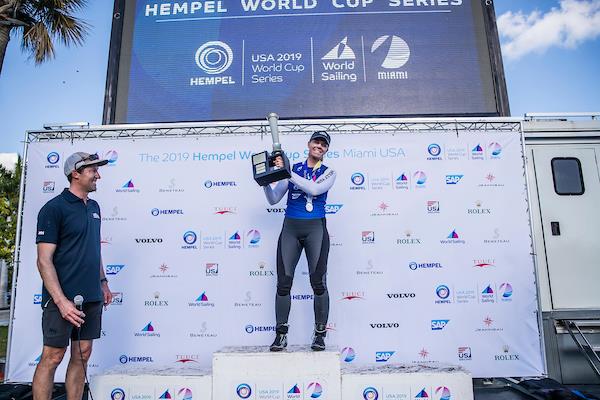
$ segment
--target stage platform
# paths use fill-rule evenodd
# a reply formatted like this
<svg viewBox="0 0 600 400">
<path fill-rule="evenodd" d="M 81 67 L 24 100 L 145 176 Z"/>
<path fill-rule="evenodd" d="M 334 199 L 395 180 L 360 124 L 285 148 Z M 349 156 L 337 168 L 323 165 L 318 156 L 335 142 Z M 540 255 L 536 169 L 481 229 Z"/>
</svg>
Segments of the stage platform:
<svg viewBox="0 0 600 400">
<path fill-rule="evenodd" d="M 308 347 L 294 346 L 283 352 L 273 353 L 265 347 L 229 347 L 213 354 L 212 371 L 196 368 L 192 362 L 175 367 L 164 368 L 158 367 L 131 368 L 120 366 L 92 378 L 91 387 L 94 399 L 126 400 L 142 400 L 167 399 L 190 400 L 194 399 L 235 400 L 243 399 L 256 400 L 363 400 L 392 399 L 396 400 L 425 399 L 448 400 L 454 399 L 473 400 L 472 378 L 462 367 L 437 364 L 392 364 L 368 367 L 341 365 L 339 350 L 332 348 L 322 352 L 313 352 Z"/>
</svg>

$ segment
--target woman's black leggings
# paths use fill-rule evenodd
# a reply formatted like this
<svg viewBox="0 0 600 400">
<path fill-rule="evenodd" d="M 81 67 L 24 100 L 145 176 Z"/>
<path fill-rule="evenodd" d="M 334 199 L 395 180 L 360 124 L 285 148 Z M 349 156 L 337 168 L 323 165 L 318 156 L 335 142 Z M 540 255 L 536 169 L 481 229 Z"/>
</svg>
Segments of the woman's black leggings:
<svg viewBox="0 0 600 400">
<path fill-rule="evenodd" d="M 278 274 L 276 301 L 276 318 L 277 326 L 287 324 L 291 303 L 290 293 L 292 286 L 295 269 L 303 249 L 307 258 L 310 281 L 314 294 L 314 312 L 316 324 L 327 324 L 329 309 L 329 298 L 326 283 L 327 262 L 330 244 L 325 218 L 319 219 L 298 219 L 284 218 L 283 227 L 278 241 L 277 254 L 277 276 Z"/>
</svg>

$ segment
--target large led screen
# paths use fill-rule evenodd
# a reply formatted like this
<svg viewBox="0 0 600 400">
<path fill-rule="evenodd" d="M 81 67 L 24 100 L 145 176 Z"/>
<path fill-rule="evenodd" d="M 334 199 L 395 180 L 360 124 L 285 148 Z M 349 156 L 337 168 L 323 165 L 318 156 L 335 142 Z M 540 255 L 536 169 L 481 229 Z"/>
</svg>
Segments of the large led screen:
<svg viewBox="0 0 600 400">
<path fill-rule="evenodd" d="M 113 40 L 106 107 L 105 122 L 130 123 L 258 119 L 273 111 L 285 118 L 392 116 L 505 115 L 497 95 L 504 87 L 504 80 L 494 61 L 495 26 L 490 31 L 489 6 L 478 0 L 249 0 L 190 1 L 118 0 L 122 13 L 116 14 L 120 29 L 113 28 Z"/>
</svg>

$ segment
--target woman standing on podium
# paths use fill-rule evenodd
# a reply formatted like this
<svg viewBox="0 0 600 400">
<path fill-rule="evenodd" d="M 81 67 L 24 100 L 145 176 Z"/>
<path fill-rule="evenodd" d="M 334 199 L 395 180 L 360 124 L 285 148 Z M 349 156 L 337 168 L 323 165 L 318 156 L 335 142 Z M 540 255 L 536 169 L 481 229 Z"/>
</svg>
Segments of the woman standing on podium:
<svg viewBox="0 0 600 400">
<path fill-rule="evenodd" d="M 336 172 L 322 163 L 323 159 L 329 148 L 330 136 L 326 131 L 316 131 L 311 137 L 308 143 L 308 158 L 303 162 L 294 164 L 291 170 L 291 178 L 279 181 L 274 186 L 268 185 L 263 187 L 268 201 L 272 205 L 280 201 L 287 192 L 287 205 L 282 230 L 278 240 L 277 253 L 277 291 L 275 304 L 276 316 L 276 338 L 270 347 L 270 351 L 281 351 L 287 346 L 288 320 L 291 304 L 291 291 L 295 269 L 303 249 L 307 258 L 310 280 L 314 295 L 314 306 L 315 324 L 313 340 L 311 347 L 314 351 L 321 351 L 325 349 L 326 328 L 329 311 L 329 298 L 326 283 L 327 262 L 330 245 L 325 216 L 326 195 L 336 179 Z M 274 163 L 279 167 L 284 167 L 283 160 L 279 156 Z"/>
</svg>

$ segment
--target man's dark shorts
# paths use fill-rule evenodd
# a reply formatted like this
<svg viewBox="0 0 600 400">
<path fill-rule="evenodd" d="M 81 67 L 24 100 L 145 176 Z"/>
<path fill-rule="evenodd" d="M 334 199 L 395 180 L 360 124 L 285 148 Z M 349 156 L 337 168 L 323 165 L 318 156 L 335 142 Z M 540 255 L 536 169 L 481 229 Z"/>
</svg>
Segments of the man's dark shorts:
<svg viewBox="0 0 600 400">
<path fill-rule="evenodd" d="M 77 328 L 69 322 L 62 318 L 60 311 L 53 301 L 50 299 L 43 309 L 42 319 L 43 341 L 43 345 L 58 348 L 66 348 L 69 344 L 69 340 L 90 340 L 99 338 L 101 334 L 101 330 L 102 302 L 92 302 L 83 304 L 83 308 L 85 323 L 81 326 L 79 334 Z"/>
</svg>

